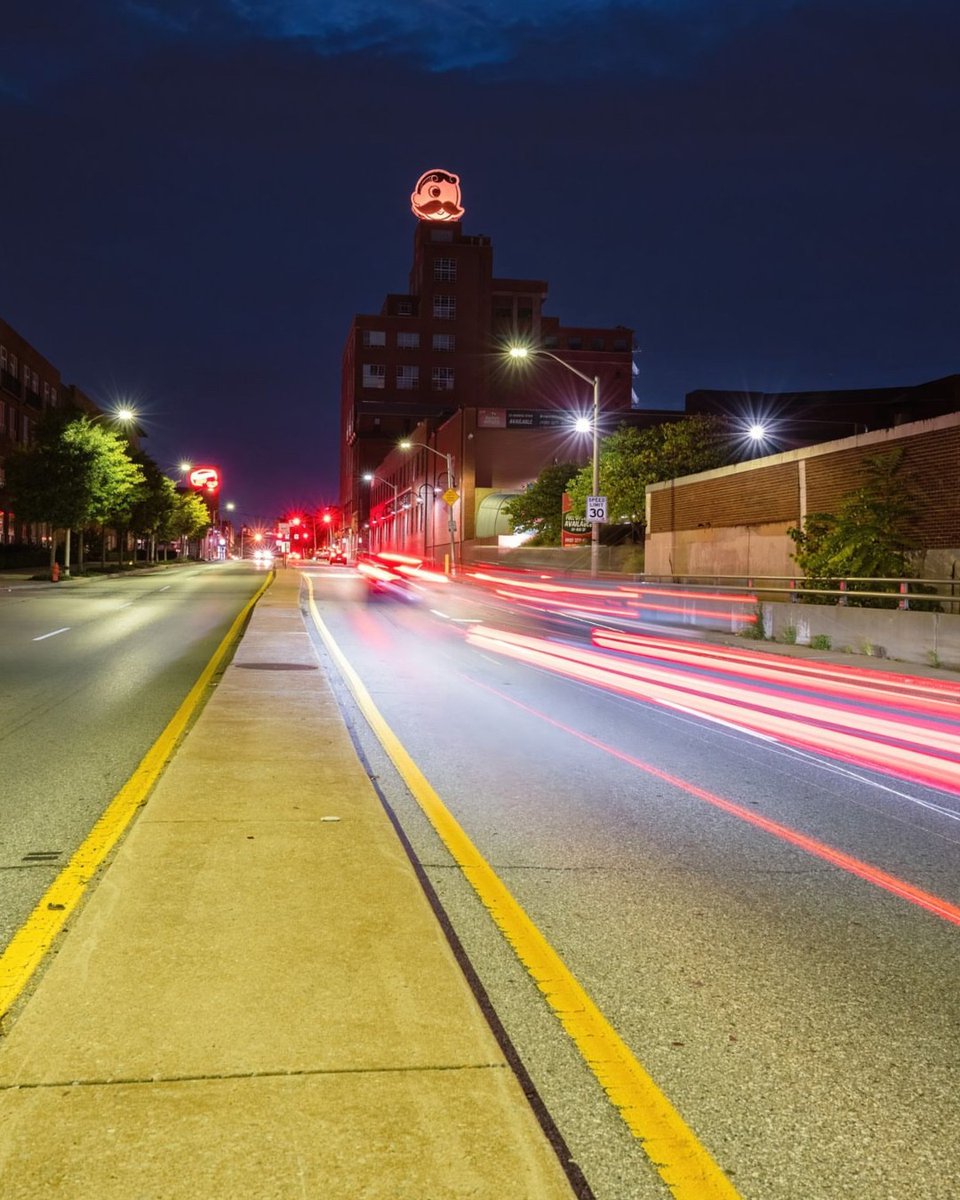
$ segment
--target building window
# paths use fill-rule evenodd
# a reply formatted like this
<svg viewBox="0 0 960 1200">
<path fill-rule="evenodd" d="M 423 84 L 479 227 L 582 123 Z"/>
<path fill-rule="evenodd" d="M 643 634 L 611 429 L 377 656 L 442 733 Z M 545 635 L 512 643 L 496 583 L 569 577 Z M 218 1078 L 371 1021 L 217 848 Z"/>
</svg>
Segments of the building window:
<svg viewBox="0 0 960 1200">
<path fill-rule="evenodd" d="M 9 369 L 10 373 L 15 379 L 19 378 L 18 359 L 16 355 L 11 354 L 10 359 L 10 365 Z"/>
<path fill-rule="evenodd" d="M 434 260 L 434 264 L 433 277 L 435 281 L 442 281 L 451 282 L 456 281 L 457 275 L 457 261 L 453 258 L 441 257 Z"/>
<path fill-rule="evenodd" d="M 577 336 L 567 338 L 567 346 L 569 349 L 578 350 L 582 348 L 582 337 Z"/>
<path fill-rule="evenodd" d="M 591 341 L 591 349 L 595 351 L 605 351 L 605 343 L 603 338 L 593 338 Z"/>
<path fill-rule="evenodd" d="M 412 301 L 407 299 L 397 301 L 397 315 L 406 316 L 412 315 L 413 309 Z"/>
<path fill-rule="evenodd" d="M 500 306 L 495 308 L 495 318 L 499 321 L 513 321 L 513 308 L 511 307 Z"/>
<path fill-rule="evenodd" d="M 362 385 L 366 388 L 376 388 L 381 389 L 385 388 L 385 371 L 386 369 L 384 364 L 363 364 L 362 371 Z"/>
<path fill-rule="evenodd" d="M 626 338 L 615 338 L 613 344 L 614 351 L 626 351 L 628 348 Z"/>
<path fill-rule="evenodd" d="M 454 389 L 454 368 L 450 367 L 434 367 L 432 370 L 432 387 L 434 391 L 449 391 Z"/>
<path fill-rule="evenodd" d="M 518 321 L 527 322 L 531 322 L 533 318 L 533 311 L 532 307 L 519 307 L 517 311 L 517 317 Z"/>
<path fill-rule="evenodd" d="M 559 344 L 557 337 L 553 335 L 544 337 L 544 347 L 548 349 L 557 349 Z"/>
<path fill-rule="evenodd" d="M 418 349 L 420 344 L 420 336 L 418 332 L 397 332 L 397 347 L 401 349 Z"/>
<path fill-rule="evenodd" d="M 6 347 L 0 345 L 0 369 L 7 369 L 7 352 Z"/>
<path fill-rule="evenodd" d="M 451 334 L 436 333 L 432 335 L 432 348 L 436 351 L 453 352 L 455 349 L 455 335 Z"/>
<path fill-rule="evenodd" d="M 402 365 L 397 367 L 396 385 L 399 390 L 415 390 L 419 388 L 419 367 L 414 365 Z"/>
<path fill-rule="evenodd" d="M 362 343 L 365 348 L 376 347 L 385 347 L 386 343 L 386 334 L 384 330 L 362 330 Z"/>
<path fill-rule="evenodd" d="M 453 319 L 456 315 L 456 298 L 452 296 L 439 294 L 434 296 L 433 301 L 433 315 L 436 318 L 447 319 Z"/>
</svg>

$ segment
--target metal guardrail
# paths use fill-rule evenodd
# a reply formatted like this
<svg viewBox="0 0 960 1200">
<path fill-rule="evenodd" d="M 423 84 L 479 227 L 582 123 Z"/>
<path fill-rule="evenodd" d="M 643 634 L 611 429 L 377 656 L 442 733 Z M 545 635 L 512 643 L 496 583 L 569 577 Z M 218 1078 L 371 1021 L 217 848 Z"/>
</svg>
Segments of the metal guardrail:
<svg viewBox="0 0 960 1200">
<path fill-rule="evenodd" d="M 836 605 L 850 605 L 851 598 L 895 600 L 898 610 L 909 610 L 912 602 L 939 605 L 941 611 L 953 613 L 960 612 L 960 579 L 921 579 L 849 577 L 837 580 L 838 587 L 820 587 L 798 576 L 648 575 L 632 575 L 633 582 L 660 585 L 682 586 L 698 589 L 722 587 L 730 591 L 772 599 L 781 598 L 796 603 L 813 596 L 833 598 Z M 850 588 L 850 584 L 875 586 Z M 918 585 L 933 590 L 918 590 Z M 884 584 L 894 585 L 886 588 L 878 586 Z"/>
</svg>

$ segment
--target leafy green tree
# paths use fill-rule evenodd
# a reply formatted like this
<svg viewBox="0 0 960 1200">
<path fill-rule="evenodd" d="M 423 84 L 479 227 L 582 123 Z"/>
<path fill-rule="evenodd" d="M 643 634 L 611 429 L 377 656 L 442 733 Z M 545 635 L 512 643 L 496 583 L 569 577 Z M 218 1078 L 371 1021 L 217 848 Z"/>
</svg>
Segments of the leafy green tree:
<svg viewBox="0 0 960 1200">
<path fill-rule="evenodd" d="M 574 462 L 549 465 L 542 470 L 536 480 L 529 484 L 524 492 L 504 505 L 504 510 L 517 532 L 536 531 L 530 544 L 548 546 L 559 545 L 561 540 L 562 518 L 562 497 L 568 481 L 577 474 L 579 467 Z"/>
<path fill-rule="evenodd" d="M 803 525 L 787 530 L 796 545 L 794 557 L 809 587 L 838 588 L 840 579 L 905 579 L 917 577 L 915 521 L 920 508 L 915 480 L 903 470 L 903 448 L 877 454 L 864 460 L 865 482 L 842 498 L 835 513 L 809 513 Z M 896 589 L 897 584 L 879 585 L 870 582 L 848 583 L 849 592 Z M 897 601 L 852 597 L 848 602 L 866 607 L 888 607 Z M 834 603 L 833 597 L 808 597 L 813 602 Z"/>
<path fill-rule="evenodd" d="M 65 427 L 62 436 L 63 441 L 89 457 L 90 466 L 88 503 L 83 527 L 93 524 L 119 524 L 122 520 L 126 520 L 144 485 L 144 472 L 130 457 L 128 443 L 124 438 L 85 417 L 81 417 Z"/>
<path fill-rule="evenodd" d="M 725 465 L 732 457 L 725 421 L 721 418 L 710 415 L 697 415 L 643 429 L 625 426 L 601 440 L 599 451 L 599 493 L 607 497 L 610 522 L 629 522 L 641 529 L 645 523 L 645 488 L 649 484 Z M 586 498 L 593 492 L 592 463 L 581 469 L 568 488 L 576 510 L 585 514 Z"/>
<path fill-rule="evenodd" d="M 174 491 L 174 505 L 158 530 L 158 536 L 162 539 L 169 541 L 201 537 L 210 524 L 210 513 L 202 499 L 197 493 L 182 493 Z"/>
<path fill-rule="evenodd" d="M 151 458 L 143 452 L 134 452 L 131 456 L 144 475 L 144 482 L 130 511 L 130 527 L 132 531 L 148 540 L 147 559 L 152 562 L 156 560 L 156 546 L 160 531 L 168 520 L 176 505 L 176 492 L 174 482 L 162 474 Z"/>
</svg>

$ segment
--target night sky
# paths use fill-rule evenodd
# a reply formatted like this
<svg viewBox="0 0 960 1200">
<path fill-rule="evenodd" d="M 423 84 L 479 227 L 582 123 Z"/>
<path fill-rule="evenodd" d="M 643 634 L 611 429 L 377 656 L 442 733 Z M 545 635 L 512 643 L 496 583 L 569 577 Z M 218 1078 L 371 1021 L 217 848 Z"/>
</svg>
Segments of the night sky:
<svg viewBox="0 0 960 1200">
<path fill-rule="evenodd" d="M 399 0 L 0 0 L 0 315 L 96 402 L 134 401 L 148 435 L 144 448 L 170 473 L 182 458 L 222 465 L 227 498 L 244 518 L 274 517 L 287 507 L 336 501 L 341 351 L 354 312 L 377 312 L 387 292 L 405 292 L 415 229 L 408 198 L 422 170 L 444 166 L 462 177 L 465 233 L 491 236 L 497 276 L 548 279 L 547 312 L 570 324 L 633 327 L 640 350 L 637 391 L 644 406 L 676 408 L 693 388 L 814 389 L 912 384 L 960 371 L 960 5 L 954 0 Z"/>
</svg>

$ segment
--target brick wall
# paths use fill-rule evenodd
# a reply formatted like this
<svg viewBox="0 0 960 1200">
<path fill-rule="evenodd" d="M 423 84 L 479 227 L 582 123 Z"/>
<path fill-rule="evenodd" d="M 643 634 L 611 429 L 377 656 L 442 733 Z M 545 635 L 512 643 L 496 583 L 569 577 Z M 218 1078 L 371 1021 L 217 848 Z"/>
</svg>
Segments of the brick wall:
<svg viewBox="0 0 960 1200">
<path fill-rule="evenodd" d="M 800 509 L 798 470 L 795 461 L 756 468 L 748 473 L 727 474 L 720 472 L 709 472 L 710 477 L 690 485 L 678 481 L 674 487 L 651 493 L 650 532 L 761 524 L 779 521 L 797 521 Z"/>
<path fill-rule="evenodd" d="M 800 518 L 800 468 L 802 463 L 806 486 L 806 512 L 834 512 L 843 496 L 864 483 L 863 460 L 895 447 L 904 449 L 903 473 L 913 478 L 921 503 L 917 529 L 926 548 L 960 546 L 960 413 L 758 460 L 654 486 L 650 489 L 650 534 L 693 529 L 759 525 L 779 521 L 797 522 Z"/>
</svg>

